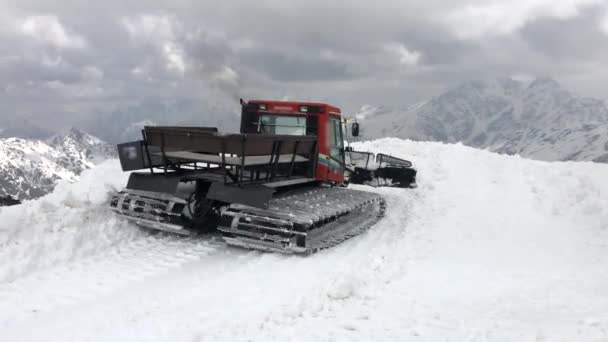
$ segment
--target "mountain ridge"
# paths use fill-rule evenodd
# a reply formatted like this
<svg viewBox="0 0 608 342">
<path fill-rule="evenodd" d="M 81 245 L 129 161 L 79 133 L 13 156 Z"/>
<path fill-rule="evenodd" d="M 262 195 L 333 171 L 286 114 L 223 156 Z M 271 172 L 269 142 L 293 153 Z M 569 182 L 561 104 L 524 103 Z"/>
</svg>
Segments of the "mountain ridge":
<svg viewBox="0 0 608 342">
<path fill-rule="evenodd" d="M 0 139 L 0 196 L 8 196 L 21 200 L 34 199 L 43 196 L 52 191 L 60 181 L 75 182 L 83 171 L 92 168 L 98 163 L 114 155 L 114 147 L 91 135 L 74 128 L 64 133 L 57 134 L 46 140 L 29 139 L 15 137 Z"/>
<path fill-rule="evenodd" d="M 527 83 L 507 78 L 466 82 L 418 105 L 395 109 L 384 107 L 364 106 L 361 111 L 365 113 L 363 117 L 362 139 L 373 139 L 388 136 L 423 141 L 437 141 L 451 143 L 461 142 L 466 145 L 507 154 L 518 154 L 524 157 L 550 161 L 562 161 L 566 160 L 608 162 L 608 138 L 604 132 L 608 127 L 608 108 L 605 101 L 576 95 L 565 89 L 553 78 L 543 77 Z"/>
</svg>

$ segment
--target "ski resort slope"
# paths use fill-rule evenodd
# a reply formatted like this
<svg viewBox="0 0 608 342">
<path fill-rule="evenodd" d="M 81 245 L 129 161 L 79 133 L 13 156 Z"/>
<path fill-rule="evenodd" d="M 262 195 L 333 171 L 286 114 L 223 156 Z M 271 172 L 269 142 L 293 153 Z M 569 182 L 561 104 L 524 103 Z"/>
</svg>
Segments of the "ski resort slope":
<svg viewBox="0 0 608 342">
<path fill-rule="evenodd" d="M 53 194 L 21 206 L 0 209 L 0 339 L 12 341 L 390 341 L 607 341 L 608 333 L 608 166 L 591 163 L 547 163 L 495 154 L 462 146 L 387 139 L 357 144 L 357 149 L 380 151 L 413 160 L 419 171 L 418 190 L 357 188 L 384 193 L 389 206 L 386 217 L 365 234 L 307 258 L 261 253 L 226 247 L 217 238 L 191 239 L 145 232 L 113 217 L 106 209 L 109 192 L 127 182 L 116 161 L 109 161 L 84 174 L 79 184 L 61 184 Z"/>
</svg>

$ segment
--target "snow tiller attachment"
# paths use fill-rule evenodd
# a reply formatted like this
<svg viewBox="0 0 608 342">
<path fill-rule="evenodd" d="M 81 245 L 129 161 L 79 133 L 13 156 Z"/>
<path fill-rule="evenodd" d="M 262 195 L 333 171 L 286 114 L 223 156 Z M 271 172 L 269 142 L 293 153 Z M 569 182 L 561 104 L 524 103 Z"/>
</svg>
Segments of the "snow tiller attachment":
<svg viewBox="0 0 608 342">
<path fill-rule="evenodd" d="M 416 170 L 412 168 L 412 162 L 380 153 L 375 156 L 373 153 L 347 150 L 346 154 L 349 167 L 347 169 L 350 174 L 350 182 L 357 184 L 366 184 L 372 186 L 382 186 L 405 187 L 415 188 L 417 186 L 415 182 L 416 174 Z"/>
<path fill-rule="evenodd" d="M 361 156 L 368 155 L 344 148 L 343 127 L 340 109 L 326 104 L 294 102 L 252 101 L 242 103 L 241 134 L 219 134 L 216 128 L 200 127 L 144 127 L 142 140 L 117 145 L 123 171 L 132 171 L 126 188 L 111 199 L 111 207 L 115 212 L 140 226 L 185 235 L 190 235 L 216 231 L 231 245 L 267 251 L 306 254 L 332 246 L 361 233 L 378 221 L 384 214 L 385 200 L 375 193 L 345 188 L 347 183 L 355 183 L 382 186 L 412 187 L 415 183 L 416 171 L 408 161 L 380 154 L 363 165 Z"/>
</svg>

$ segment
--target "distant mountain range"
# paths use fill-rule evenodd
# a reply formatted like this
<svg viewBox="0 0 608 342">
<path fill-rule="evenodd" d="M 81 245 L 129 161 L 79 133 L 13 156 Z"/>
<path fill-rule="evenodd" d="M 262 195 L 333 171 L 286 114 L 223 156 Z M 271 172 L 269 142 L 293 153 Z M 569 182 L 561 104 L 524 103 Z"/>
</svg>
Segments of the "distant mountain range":
<svg viewBox="0 0 608 342">
<path fill-rule="evenodd" d="M 108 144 L 95 137 L 74 128 L 65 133 L 56 135 L 46 141 L 20 138 L 10 138 L 0 139 L 0 197 L 9 196 L 21 200 L 33 199 L 44 195 L 52 191 L 59 181 L 63 180 L 72 182 L 77 180 L 79 175 L 85 170 L 91 168 L 97 163 L 114 155 L 114 146 Z"/>
<path fill-rule="evenodd" d="M 536 159 L 552 161 L 561 160 L 608 162 L 608 109 L 606 101 L 578 96 L 564 89 L 555 80 L 548 78 L 539 78 L 529 83 L 521 82 L 506 78 L 487 81 L 473 81 L 458 86 L 428 101 L 411 106 L 399 108 L 364 106 L 358 114 L 362 122 L 362 139 L 373 139 L 383 137 L 396 137 L 422 141 L 461 142 L 466 145 L 502 153 L 519 155 Z"/>
<path fill-rule="evenodd" d="M 210 93 L 208 98 L 181 98 L 168 100 L 160 98 L 147 98 L 133 104 L 118 106 L 112 109 L 104 109 L 94 113 L 89 113 L 74 120 L 71 124 L 107 142 L 114 144 L 141 138 L 141 129 L 145 125 L 210 126 L 217 127 L 222 131 L 234 131 L 239 128 L 240 120 L 240 108 L 239 101 Z M 6 114 L 0 116 L 0 138 L 8 138 L 15 137 L 40 140 L 47 140 L 57 133 L 45 126 L 46 120 L 25 119 Z"/>
</svg>

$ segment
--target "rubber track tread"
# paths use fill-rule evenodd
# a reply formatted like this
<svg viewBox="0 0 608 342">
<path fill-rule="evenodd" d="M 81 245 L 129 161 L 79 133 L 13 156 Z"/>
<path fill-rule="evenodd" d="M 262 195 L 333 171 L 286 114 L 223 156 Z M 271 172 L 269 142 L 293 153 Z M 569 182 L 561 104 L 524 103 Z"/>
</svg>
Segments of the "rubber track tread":
<svg viewBox="0 0 608 342">
<path fill-rule="evenodd" d="M 267 209 L 262 210 L 240 205 L 231 205 L 223 214 L 225 225 L 218 228 L 223 233 L 225 241 L 229 244 L 242 247 L 267 251 L 287 253 L 308 254 L 324 249 L 332 247 L 364 232 L 376 223 L 384 215 L 385 203 L 381 196 L 374 193 L 341 188 L 316 188 L 286 194 L 273 199 Z"/>
</svg>

